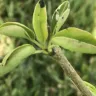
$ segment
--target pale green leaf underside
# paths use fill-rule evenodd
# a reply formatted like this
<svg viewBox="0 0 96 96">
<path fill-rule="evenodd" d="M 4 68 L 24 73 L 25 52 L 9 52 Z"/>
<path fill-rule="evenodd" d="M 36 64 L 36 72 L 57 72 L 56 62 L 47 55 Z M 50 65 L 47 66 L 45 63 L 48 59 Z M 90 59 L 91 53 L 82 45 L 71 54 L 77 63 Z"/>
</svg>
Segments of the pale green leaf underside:
<svg viewBox="0 0 96 96">
<path fill-rule="evenodd" d="M 83 42 L 80 41 L 75 39 L 64 37 L 55 37 L 52 39 L 52 43 L 53 43 L 62 47 L 71 51 L 79 52 L 84 53 L 92 54 L 96 54 L 96 46 L 94 46 L 94 45 Z"/>
<path fill-rule="evenodd" d="M 40 5 L 40 1 L 42 1 L 44 3 L 42 0 L 39 0 L 36 5 L 34 10 L 32 22 L 34 30 L 36 34 L 37 39 L 40 43 L 44 43 L 47 39 L 48 35 L 47 22 L 47 17 L 46 6 L 44 5 L 41 9 Z"/>
<path fill-rule="evenodd" d="M 59 31 L 59 30 L 66 20 L 67 19 L 70 12 L 70 5 L 68 1 L 64 1 L 55 11 L 52 17 L 52 28 L 53 34 Z"/>
<path fill-rule="evenodd" d="M 70 27 L 66 29 L 60 31 L 55 34 L 55 37 L 67 37 L 75 39 L 88 43 L 96 45 L 96 40 L 94 36 L 88 32 L 74 27 Z"/>
<path fill-rule="evenodd" d="M 85 84 L 93 94 L 95 96 L 96 96 L 96 87 L 95 87 L 91 84 L 85 81 L 84 82 Z"/>
<path fill-rule="evenodd" d="M 19 37 L 28 39 L 32 39 L 31 40 L 35 38 L 34 32 L 30 29 L 24 25 L 20 23 L 14 22 L 9 22 L 2 24 L 0 27 L 0 34 L 7 35 L 8 36 Z"/>
<path fill-rule="evenodd" d="M 35 50 L 36 51 L 34 47 L 32 45 L 28 44 L 24 44 L 24 45 L 18 47 L 8 54 L 6 55 L 2 62 L 1 64 L 0 62 L 0 76 L 2 76 L 7 73 L 9 72 L 19 65 L 24 59 L 33 54 L 35 54 Z"/>
</svg>

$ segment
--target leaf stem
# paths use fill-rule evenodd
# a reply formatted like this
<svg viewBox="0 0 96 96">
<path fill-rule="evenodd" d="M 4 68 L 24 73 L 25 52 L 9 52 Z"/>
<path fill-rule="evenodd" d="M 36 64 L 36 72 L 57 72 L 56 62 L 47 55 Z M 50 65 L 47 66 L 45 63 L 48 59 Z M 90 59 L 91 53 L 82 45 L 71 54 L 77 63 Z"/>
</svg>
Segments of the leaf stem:
<svg viewBox="0 0 96 96">
<path fill-rule="evenodd" d="M 41 53 L 48 54 L 48 52 L 44 50 L 38 50 L 34 53 L 38 54 Z"/>
<path fill-rule="evenodd" d="M 77 87 L 82 93 L 84 96 L 93 96 L 91 92 L 90 92 L 88 88 L 84 83 L 82 79 L 80 77 L 72 66 L 62 52 L 60 47 L 54 47 L 53 49 L 54 53 L 53 51 L 54 55 L 52 56 L 53 60 L 54 58 L 56 62 L 57 61 L 62 68 L 65 73 L 66 73 L 69 78 L 71 78 L 74 83 Z"/>
<path fill-rule="evenodd" d="M 43 46 L 38 42 L 34 40 L 30 40 L 40 48 L 43 49 Z"/>
</svg>

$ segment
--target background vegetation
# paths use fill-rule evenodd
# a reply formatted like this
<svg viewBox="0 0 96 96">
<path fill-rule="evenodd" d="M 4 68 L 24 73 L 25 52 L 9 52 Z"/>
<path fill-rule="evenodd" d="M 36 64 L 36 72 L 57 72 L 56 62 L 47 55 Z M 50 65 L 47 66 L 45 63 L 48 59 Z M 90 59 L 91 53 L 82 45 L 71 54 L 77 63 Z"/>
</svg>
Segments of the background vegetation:
<svg viewBox="0 0 96 96">
<path fill-rule="evenodd" d="M 20 66 L 0 79 L 0 96 L 81 96 L 77 89 L 74 86 L 68 77 L 63 72 L 60 66 L 49 57 L 46 56 L 42 54 L 43 55 L 37 55 L 31 56 L 24 61 Z M 70 15 L 66 22 L 62 28 L 70 27 L 72 26 L 80 28 L 86 30 L 90 32 L 93 32 L 96 26 L 96 19 L 95 21 L 96 15 L 96 0 L 69 0 L 71 5 L 71 10 Z M 7 21 L 13 21 L 20 22 L 31 28 L 32 28 L 31 24 L 32 20 L 32 16 L 35 5 L 38 0 L 0 0 L 0 24 Z M 68 59 L 72 64 L 78 73 L 82 78 L 82 79 L 91 83 L 96 86 L 96 55 L 91 55 L 78 53 L 67 51 L 69 50 L 63 50 L 64 53 Z M 15 39 L 7 37 L 0 36 L 0 61 L 2 61 L 2 59 L 7 52 L 15 47 L 27 42 L 30 43 L 29 41 L 21 39 Z M 47 5 L 48 19 L 48 28 L 50 29 L 51 18 L 52 14 L 59 4 L 60 4 L 65 0 L 45 0 Z"/>
</svg>

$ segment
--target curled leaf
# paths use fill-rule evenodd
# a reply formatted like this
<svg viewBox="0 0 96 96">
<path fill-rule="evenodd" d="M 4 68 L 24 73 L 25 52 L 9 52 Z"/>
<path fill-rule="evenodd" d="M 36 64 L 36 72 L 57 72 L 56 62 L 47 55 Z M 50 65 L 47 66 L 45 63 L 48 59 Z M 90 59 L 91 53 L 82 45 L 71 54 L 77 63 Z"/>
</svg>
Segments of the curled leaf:
<svg viewBox="0 0 96 96">
<path fill-rule="evenodd" d="M 96 40 L 94 36 L 90 33 L 84 30 L 79 29 L 74 27 L 70 27 L 66 29 L 60 31 L 55 34 L 55 37 L 66 37 L 75 39 L 79 40 L 83 42 L 89 43 L 95 45 L 96 45 Z"/>
<path fill-rule="evenodd" d="M 29 39 L 34 39 L 35 38 L 34 33 L 33 31 L 24 25 L 16 22 L 9 22 L 2 24 L 0 27 L 0 34 L 7 35 L 8 36 L 19 37 Z"/>
<path fill-rule="evenodd" d="M 9 72 L 19 65 L 24 59 L 33 54 L 35 54 L 35 50 L 36 51 L 34 47 L 33 46 L 28 44 L 24 44 L 24 45 L 18 47 L 8 54 L 6 55 L 2 62 L 0 66 L 0 76 L 2 76 L 7 73 Z"/>
<path fill-rule="evenodd" d="M 79 52 L 84 53 L 92 54 L 96 54 L 96 46 L 94 46 L 94 45 L 83 42 L 80 41 L 75 39 L 64 37 L 55 37 L 52 39 L 52 43 L 60 46 L 71 51 Z"/>
<path fill-rule="evenodd" d="M 55 11 L 52 17 L 52 30 L 53 34 L 54 34 L 59 31 L 59 30 L 66 20 L 67 19 L 70 12 L 70 6 L 69 1 L 64 1 Z"/>
<path fill-rule="evenodd" d="M 43 0 L 39 0 L 35 7 L 35 9 L 33 15 L 33 22 L 32 20 L 34 30 L 36 34 L 37 39 L 40 43 L 44 43 L 46 40 L 48 36 L 47 22 L 47 15 L 46 8 L 45 4 Z"/>
</svg>

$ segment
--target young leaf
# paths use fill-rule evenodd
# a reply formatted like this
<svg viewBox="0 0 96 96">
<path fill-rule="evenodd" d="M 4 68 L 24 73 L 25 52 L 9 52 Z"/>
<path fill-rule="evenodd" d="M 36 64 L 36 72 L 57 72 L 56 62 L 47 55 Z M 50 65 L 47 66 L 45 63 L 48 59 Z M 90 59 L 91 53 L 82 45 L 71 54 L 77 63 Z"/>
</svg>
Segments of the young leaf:
<svg viewBox="0 0 96 96">
<path fill-rule="evenodd" d="M 23 45 L 19 47 L 18 47 L 8 54 L 6 55 L 1 64 L 0 69 L 0 76 L 2 76 L 7 73 L 9 72 L 19 65 L 24 59 L 33 54 L 35 54 L 35 50 L 36 51 L 34 47 L 33 46 L 28 44 L 25 44 Z"/>
<path fill-rule="evenodd" d="M 70 27 L 66 29 L 60 31 L 55 34 L 55 37 L 67 37 L 75 39 L 88 43 L 96 45 L 96 40 L 94 36 L 88 32 L 74 27 Z"/>
<path fill-rule="evenodd" d="M 80 41 L 75 39 L 64 37 L 55 37 L 52 39 L 52 43 L 53 43 L 62 47 L 71 51 L 79 52 L 83 53 L 96 54 L 96 46 L 94 46 L 94 45 L 83 42 Z"/>
<path fill-rule="evenodd" d="M 70 10 L 70 5 L 68 1 L 64 1 L 55 11 L 52 17 L 52 30 L 53 34 L 54 34 L 59 31 L 59 30 L 64 23 L 68 17 Z"/>
<path fill-rule="evenodd" d="M 47 22 L 47 17 L 46 8 L 45 4 L 43 0 L 39 0 L 35 7 L 35 9 L 33 15 L 33 22 L 32 20 L 33 24 L 33 27 L 36 34 L 37 39 L 40 43 L 44 43 L 46 40 L 48 36 Z"/>
<path fill-rule="evenodd" d="M 7 35 L 7 36 L 20 37 L 28 39 L 34 39 L 35 37 L 34 32 L 30 29 L 24 25 L 16 22 L 9 22 L 2 24 L 0 27 L 0 34 Z"/>
<path fill-rule="evenodd" d="M 84 82 L 85 84 L 93 94 L 93 96 L 96 96 L 96 87 L 95 87 L 91 84 L 85 81 Z"/>
</svg>

